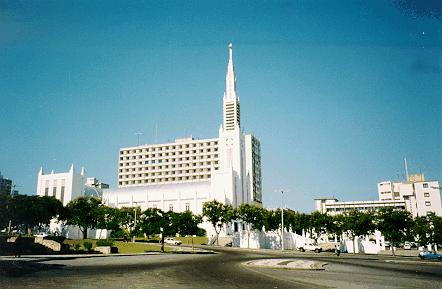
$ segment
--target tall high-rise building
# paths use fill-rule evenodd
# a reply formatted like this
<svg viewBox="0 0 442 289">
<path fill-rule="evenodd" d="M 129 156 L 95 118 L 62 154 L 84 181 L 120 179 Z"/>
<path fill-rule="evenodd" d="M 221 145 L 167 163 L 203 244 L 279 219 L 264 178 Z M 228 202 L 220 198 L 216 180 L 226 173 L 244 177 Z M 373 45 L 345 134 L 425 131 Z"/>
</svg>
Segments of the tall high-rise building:
<svg viewBox="0 0 442 289">
<path fill-rule="evenodd" d="M 143 209 L 152 208 L 158 208 L 166 211 L 170 210 L 179 212 L 188 210 L 201 215 L 203 203 L 212 200 L 216 200 L 236 207 L 243 203 L 253 203 L 261 206 L 262 200 L 261 167 L 261 152 L 259 139 L 250 134 L 244 134 L 241 130 L 240 107 L 240 100 L 236 88 L 236 79 L 233 61 L 233 45 L 229 44 L 229 56 L 226 77 L 226 86 L 223 101 L 223 121 L 220 126 L 217 138 L 203 139 L 185 138 L 162 144 L 149 144 L 132 147 L 121 148 L 119 154 L 118 188 L 103 191 L 103 202 L 108 205 L 117 207 L 130 206 L 139 206 Z"/>
<path fill-rule="evenodd" d="M 12 185 L 12 181 L 9 179 L 3 177 L 0 172 L 0 194 L 10 195 L 11 193 Z"/>
</svg>

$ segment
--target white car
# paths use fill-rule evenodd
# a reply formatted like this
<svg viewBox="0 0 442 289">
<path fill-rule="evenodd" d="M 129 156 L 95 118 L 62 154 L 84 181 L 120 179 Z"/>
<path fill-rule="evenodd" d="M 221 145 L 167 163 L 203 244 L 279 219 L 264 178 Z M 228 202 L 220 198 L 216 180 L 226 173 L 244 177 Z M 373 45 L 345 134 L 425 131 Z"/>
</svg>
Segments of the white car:
<svg viewBox="0 0 442 289">
<path fill-rule="evenodd" d="M 170 245 L 181 245 L 182 242 L 179 240 L 177 240 L 173 238 L 165 238 L 164 243 Z"/>
<path fill-rule="evenodd" d="M 411 250 L 412 246 L 413 245 L 409 242 L 405 242 L 403 247 L 405 251 L 406 250 Z"/>
<path fill-rule="evenodd" d="M 320 253 L 322 250 L 322 248 L 318 246 L 311 243 L 308 243 L 303 246 L 299 247 L 299 250 L 302 252 L 307 251 L 305 250 L 309 251 L 313 251 L 317 253 Z"/>
</svg>

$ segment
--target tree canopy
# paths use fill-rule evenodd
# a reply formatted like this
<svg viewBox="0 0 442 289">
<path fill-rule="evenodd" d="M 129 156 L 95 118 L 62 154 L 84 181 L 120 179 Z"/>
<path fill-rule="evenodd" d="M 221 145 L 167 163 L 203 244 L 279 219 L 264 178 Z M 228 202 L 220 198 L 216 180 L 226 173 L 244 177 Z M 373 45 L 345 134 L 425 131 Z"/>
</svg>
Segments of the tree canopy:
<svg viewBox="0 0 442 289">
<path fill-rule="evenodd" d="M 66 207 L 66 214 L 65 216 L 66 220 L 66 224 L 71 225 L 77 225 L 82 233 L 84 239 L 87 238 L 87 229 L 97 227 L 100 215 L 100 210 L 101 200 L 97 198 L 91 197 L 79 197 L 69 202 Z"/>
<path fill-rule="evenodd" d="M 217 244 L 219 244 L 218 240 L 218 236 L 223 226 L 227 223 L 234 219 L 235 213 L 231 205 L 221 203 L 215 200 L 204 203 L 203 208 L 203 216 L 207 218 L 207 221 L 211 223 L 216 233 L 216 238 Z"/>
</svg>

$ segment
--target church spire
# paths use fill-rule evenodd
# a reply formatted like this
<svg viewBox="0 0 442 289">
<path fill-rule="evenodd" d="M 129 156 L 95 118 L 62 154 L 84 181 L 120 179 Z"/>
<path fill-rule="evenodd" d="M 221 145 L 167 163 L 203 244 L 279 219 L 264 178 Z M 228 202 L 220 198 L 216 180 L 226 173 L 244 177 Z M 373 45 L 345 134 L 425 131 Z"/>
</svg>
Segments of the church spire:
<svg viewBox="0 0 442 289">
<path fill-rule="evenodd" d="M 236 81 L 233 62 L 233 46 L 231 42 L 228 46 L 229 48 L 229 59 L 226 77 L 226 99 L 235 100 L 236 100 L 237 96 L 236 95 Z"/>
<path fill-rule="evenodd" d="M 240 128 L 240 109 L 239 98 L 236 92 L 236 81 L 233 62 L 233 46 L 231 43 L 228 45 L 229 51 L 229 58 L 226 77 L 226 90 L 224 95 L 223 104 L 223 126 L 224 130 L 234 130 Z"/>
</svg>

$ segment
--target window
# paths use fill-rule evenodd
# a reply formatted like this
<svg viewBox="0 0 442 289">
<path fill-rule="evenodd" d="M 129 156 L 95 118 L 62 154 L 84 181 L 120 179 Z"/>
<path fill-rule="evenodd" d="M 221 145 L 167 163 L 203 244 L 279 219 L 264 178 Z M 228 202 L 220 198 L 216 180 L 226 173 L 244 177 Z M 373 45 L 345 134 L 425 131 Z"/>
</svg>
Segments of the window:
<svg viewBox="0 0 442 289">
<path fill-rule="evenodd" d="M 47 186 L 45 189 L 45 196 L 48 196 L 49 190 L 49 189 Z"/>
<path fill-rule="evenodd" d="M 423 183 L 423 188 L 428 188 L 428 183 Z"/>
<path fill-rule="evenodd" d="M 186 210 L 185 208 L 186 211 L 190 211 L 190 203 L 186 203 L 185 206 Z"/>
<path fill-rule="evenodd" d="M 173 204 L 169 204 L 169 211 L 173 211 Z"/>
<path fill-rule="evenodd" d="M 430 193 L 429 192 L 425 192 L 424 195 L 424 197 L 430 197 Z"/>
<path fill-rule="evenodd" d="M 62 184 L 61 189 L 61 193 L 60 200 L 63 205 L 64 202 L 64 198 L 65 188 L 64 184 Z"/>
<path fill-rule="evenodd" d="M 431 206 L 431 202 L 430 201 L 426 201 L 425 204 L 427 206 Z"/>
<path fill-rule="evenodd" d="M 52 196 L 55 197 L 56 196 L 56 192 L 57 186 L 56 188 L 56 183 L 54 183 L 53 191 L 52 192 Z"/>
</svg>

